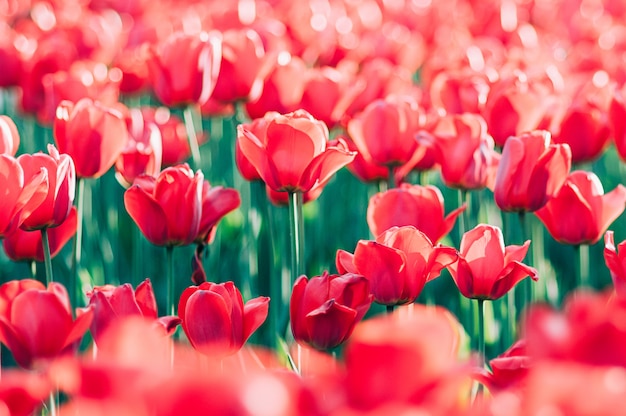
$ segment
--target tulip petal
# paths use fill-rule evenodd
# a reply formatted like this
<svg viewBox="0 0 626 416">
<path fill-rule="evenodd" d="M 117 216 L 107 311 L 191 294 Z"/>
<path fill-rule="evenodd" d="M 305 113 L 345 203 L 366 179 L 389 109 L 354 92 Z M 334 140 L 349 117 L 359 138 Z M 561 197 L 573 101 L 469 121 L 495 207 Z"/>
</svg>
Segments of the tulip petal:
<svg viewBox="0 0 626 416">
<path fill-rule="evenodd" d="M 198 290 L 188 298 L 185 309 L 184 328 L 190 342 L 197 350 L 201 351 L 211 347 L 222 348 L 231 348 L 236 346 L 231 345 L 232 333 L 230 312 L 223 297 L 214 292 L 206 290 Z"/>
<path fill-rule="evenodd" d="M 333 147 L 329 147 L 322 153 L 316 156 L 305 169 L 300 180 L 301 189 L 305 192 L 311 189 L 315 183 L 325 183 L 340 169 L 354 160 L 356 153 L 348 151 L 347 148 Z"/>
<path fill-rule="evenodd" d="M 615 220 L 621 215 L 626 207 L 626 187 L 620 184 L 618 184 L 616 188 L 602 197 L 602 206 L 598 220 L 598 225 L 599 237 L 593 242 L 595 243 L 612 223 Z"/>
<path fill-rule="evenodd" d="M 15 360 L 18 365 L 24 368 L 30 368 L 34 357 L 32 353 L 15 329 L 10 323 L 6 321 L 4 317 L 0 317 L 0 339 L 12 353 Z"/>
<path fill-rule="evenodd" d="M 136 302 L 144 317 L 152 319 L 156 319 L 158 315 L 157 304 L 153 289 L 151 282 L 149 278 L 147 278 L 141 283 L 136 287 L 134 295 Z"/>
<path fill-rule="evenodd" d="M 167 219 L 163 210 L 159 204 L 154 199 L 138 186 L 134 185 L 125 192 L 124 197 L 124 202 L 126 210 L 137 225 L 147 240 L 156 245 L 165 245 L 168 241 Z"/>
<path fill-rule="evenodd" d="M 268 315 L 270 298 L 266 297 L 259 297 L 252 299 L 245 303 L 243 313 L 243 337 L 241 342 L 242 346 L 248 339 L 265 321 Z"/>
<path fill-rule="evenodd" d="M 356 318 L 357 314 L 356 310 L 340 304 L 333 299 L 330 299 L 319 307 L 306 315 L 307 328 L 315 328 L 315 334 L 310 334 L 309 337 L 314 347 L 323 350 L 336 347 L 346 340 L 352 332 L 357 321 Z"/>
<path fill-rule="evenodd" d="M 309 312 L 304 309 L 304 300 L 308 282 L 307 277 L 303 275 L 298 278 L 295 283 L 292 290 L 289 307 L 291 328 L 294 338 L 298 340 L 308 340 L 308 330 L 306 326 L 304 316 Z"/>
<path fill-rule="evenodd" d="M 83 308 L 80 313 L 77 313 L 77 316 L 72 325 L 71 330 L 67 335 L 64 344 L 64 348 L 68 347 L 72 348 L 74 344 L 77 344 L 87 331 L 92 323 L 94 316 L 94 312 L 93 308 Z"/>
<path fill-rule="evenodd" d="M 377 303 L 393 305 L 400 303 L 405 303 L 415 299 L 407 299 L 406 286 L 406 256 L 399 250 L 371 241 L 360 241 L 357 245 L 354 256 L 354 264 L 358 271 L 370 281 L 371 292 L 374 296 Z"/>
<path fill-rule="evenodd" d="M 359 273 L 354 265 L 353 261 L 354 255 L 346 251 L 339 249 L 336 254 L 336 259 L 335 264 L 339 274 L 352 273 Z"/>
<path fill-rule="evenodd" d="M 487 299 L 496 300 L 503 296 L 519 282 L 529 276 L 534 280 L 538 280 L 537 271 L 533 268 L 517 261 L 514 261 L 505 267 L 500 277 L 494 282 L 490 293 Z"/>
</svg>

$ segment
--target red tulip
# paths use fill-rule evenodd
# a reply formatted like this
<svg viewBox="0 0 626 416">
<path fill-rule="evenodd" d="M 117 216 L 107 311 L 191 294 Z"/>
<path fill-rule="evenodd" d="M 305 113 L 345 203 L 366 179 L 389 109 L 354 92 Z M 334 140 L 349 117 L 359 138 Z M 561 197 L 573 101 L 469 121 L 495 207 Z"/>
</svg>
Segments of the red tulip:
<svg viewBox="0 0 626 416">
<path fill-rule="evenodd" d="M 452 248 L 438 245 L 434 246 L 425 234 L 411 226 L 390 228 L 378 236 L 375 241 L 359 241 L 353 255 L 340 249 L 337 253 L 336 266 L 340 273 L 356 273 L 365 276 L 370 282 L 371 290 L 375 302 L 386 305 L 398 305 L 414 302 L 420 294 L 425 284 L 439 276 L 441 270 L 455 261 L 457 257 L 456 251 Z"/>
<path fill-rule="evenodd" d="M 36 173 L 27 177 L 24 174 L 24 170 L 16 159 L 8 155 L 0 154 L 0 181 L 3 185 L 3 196 L 0 200 L 0 237 L 3 237 L 13 231 L 21 225 L 25 219 L 39 207 L 46 198 L 48 191 L 48 172 L 42 165 Z"/>
<path fill-rule="evenodd" d="M 3 246 L 8 258 L 14 261 L 31 261 L 44 262 L 44 256 L 42 242 L 42 236 L 40 231 L 25 231 L 19 228 L 7 235 L 3 241 Z M 77 214 L 76 207 L 72 206 L 68 216 L 61 225 L 47 230 L 51 258 L 55 257 L 76 233 L 77 227 Z"/>
<path fill-rule="evenodd" d="M 169 37 L 161 44 L 151 50 L 151 54 L 147 62 L 153 91 L 163 105 L 170 107 L 204 103 L 211 97 L 220 68 L 221 53 L 222 55 L 221 41 L 217 35 L 204 32 L 198 35 L 188 35 L 181 32 L 176 32 Z"/>
<path fill-rule="evenodd" d="M 456 209 L 444 217 L 444 201 L 440 190 L 434 186 L 413 185 L 404 183 L 397 188 L 375 194 L 370 200 L 367 211 L 367 221 L 371 233 L 375 236 L 394 226 L 403 226 L 410 225 L 422 232 L 433 242 L 437 242 L 451 231 L 456 219 L 465 209 L 465 205 Z"/>
<path fill-rule="evenodd" d="M 66 153 L 73 158 L 77 178 L 98 178 L 111 168 L 122 151 L 128 140 L 128 133 L 122 113 L 116 109 L 105 106 L 88 98 L 84 98 L 75 103 L 63 100 L 57 109 L 53 130 L 55 143 L 61 153 Z"/>
<path fill-rule="evenodd" d="M 542 208 L 535 213 L 545 226 L 554 239 L 562 243 L 575 245 L 584 244 L 596 244 L 614 220 L 622 214 L 626 205 L 626 188 L 620 184 L 613 190 L 606 194 L 598 177 L 593 172 L 574 171 L 568 177 L 565 183 L 558 193 Z"/>
<path fill-rule="evenodd" d="M 141 316 L 158 324 L 168 335 L 172 334 L 180 323 L 180 318 L 173 316 L 158 317 L 157 304 L 150 279 L 146 279 L 133 290 L 131 285 L 127 283 L 116 287 L 109 285 L 96 287 L 88 293 L 89 303 L 93 310 L 93 318 L 90 328 L 91 333 L 96 343 L 100 344 L 102 336 L 113 322 L 132 316 Z"/>
<path fill-rule="evenodd" d="M 356 155 L 353 161 L 347 165 L 347 169 L 356 177 L 361 181 L 366 182 L 374 182 L 387 181 L 389 174 L 389 169 L 383 165 L 379 165 L 370 160 L 365 159 L 363 155 L 359 152 L 355 143 L 348 137 L 340 135 L 339 138 L 344 139 L 350 151 L 356 152 Z M 396 175 L 396 182 L 398 179 Z"/>
<path fill-rule="evenodd" d="M 433 107 L 444 109 L 446 114 L 480 113 L 485 104 L 489 90 L 489 85 L 487 77 L 484 73 L 475 71 L 468 68 L 461 70 L 448 70 L 439 72 L 432 80 L 430 90 L 430 95 Z"/>
<path fill-rule="evenodd" d="M 325 271 L 322 276 L 316 276 L 309 279 L 305 276 L 301 276 L 294 284 L 290 302 L 290 313 L 291 327 L 294 338 L 297 342 L 307 344 L 319 350 L 327 350 L 337 347 L 348 339 L 357 323 L 364 317 L 374 299 L 370 293 L 368 280 L 361 275 L 349 273 L 338 275 L 330 275 Z"/>
<path fill-rule="evenodd" d="M 617 296 L 621 298 L 626 298 L 626 240 L 623 241 L 616 246 L 614 240 L 614 231 L 607 231 L 605 234 L 605 242 L 604 255 L 605 263 L 609 270 Z"/>
<path fill-rule="evenodd" d="M 549 131 L 534 131 L 523 135 L 509 137 L 504 145 L 502 156 L 497 171 L 494 192 L 495 201 L 499 208 L 505 211 L 514 211 L 533 212 L 544 206 L 559 190 L 565 181 L 571 167 L 571 152 L 568 144 L 552 144 Z"/>
<path fill-rule="evenodd" d="M 349 136 L 354 142 L 359 152 L 366 161 L 389 167 L 403 165 L 415 158 L 415 153 L 420 152 L 418 156 L 420 159 L 425 150 L 414 137 L 420 126 L 420 118 L 423 118 L 416 101 L 409 97 L 396 97 L 384 100 L 380 99 L 373 102 L 348 122 L 347 129 Z"/>
<path fill-rule="evenodd" d="M 270 69 L 271 61 L 267 55 L 261 38 L 257 32 L 251 29 L 233 29 L 223 32 L 222 51 L 222 59 L 212 98 L 221 101 L 229 102 L 255 100 L 261 93 L 263 86 L 263 81 Z"/>
<path fill-rule="evenodd" d="M 16 126 L 12 119 L 8 116 L 2 115 L 0 118 L 0 154 L 6 154 L 14 157 L 18 150 L 20 142 L 20 137 Z"/>
<path fill-rule="evenodd" d="M 305 73 L 301 75 L 304 79 L 304 86 L 298 107 L 308 112 L 316 119 L 321 121 L 331 128 L 337 124 L 341 115 L 334 112 L 335 106 L 343 94 L 350 80 L 344 73 L 337 69 L 329 66 L 309 68 Z"/>
<path fill-rule="evenodd" d="M 255 167 L 251 163 L 243 153 L 241 149 L 241 145 L 239 140 L 237 139 L 235 149 L 235 159 L 236 165 L 242 177 L 248 181 L 263 180 Z M 244 125 L 249 131 L 251 133 L 258 138 L 265 137 L 269 123 L 280 115 L 279 113 L 273 111 L 269 111 L 259 118 L 254 119 L 249 123 Z"/>
<path fill-rule="evenodd" d="M 494 300 L 503 296 L 520 281 L 529 276 L 534 280 L 538 279 L 536 269 L 521 263 L 527 252 L 530 241 L 526 241 L 523 246 L 510 245 L 505 247 L 502 232 L 498 227 L 484 224 L 479 225 L 467 232 L 462 237 L 458 261 L 448 266 L 451 275 L 462 295 L 468 298 Z"/>
<path fill-rule="evenodd" d="M 498 162 L 500 156 L 495 152 L 493 138 L 487 134 L 487 126 L 483 118 L 474 114 L 466 113 L 460 115 L 446 116 L 439 119 L 428 132 L 422 132 L 420 140 L 433 146 L 436 152 L 436 161 L 441 165 L 441 175 L 446 186 L 463 189 L 478 189 L 486 187 L 493 189 Z"/>
<path fill-rule="evenodd" d="M 0 285 L 0 316 L 7 320 L 10 320 L 12 304 L 16 297 L 23 292 L 30 289 L 45 290 L 45 286 L 39 281 L 32 279 L 23 279 L 19 280 L 13 280 Z"/>
<path fill-rule="evenodd" d="M 492 371 L 480 377 L 481 381 L 484 382 L 492 393 L 521 386 L 524 382 L 532 364 L 532 358 L 527 354 L 526 340 L 519 340 L 512 345 L 508 350 L 488 362 Z"/>
<path fill-rule="evenodd" d="M 24 368 L 32 368 L 37 367 L 58 356 L 67 352 L 72 352 L 77 348 L 81 338 L 88 329 L 93 317 L 93 311 L 89 308 L 78 314 L 77 319 L 73 319 L 67 291 L 61 284 L 53 282 L 49 284 L 48 289 L 28 289 L 17 294 L 12 300 L 9 313 L 5 316 L 0 316 L 0 332 L 2 340 L 13 355 L 17 363 Z"/>
<path fill-rule="evenodd" d="M 329 131 L 324 123 L 314 118 L 303 109 L 296 112 L 278 116 L 269 122 L 266 132 L 265 137 L 258 137 L 245 125 L 238 125 L 238 139 L 243 153 L 256 169 L 267 185 L 276 191 L 299 192 L 305 192 L 309 190 L 317 183 L 324 183 L 338 170 L 353 160 L 356 153 L 348 152 L 346 144 L 341 142 L 336 146 L 328 146 Z"/>
<path fill-rule="evenodd" d="M 198 234 L 195 240 L 196 243 L 209 243 L 213 240 L 218 222 L 226 215 L 240 206 L 241 202 L 240 196 L 238 191 L 234 189 L 220 187 L 222 186 L 211 187 L 208 181 L 203 181 L 202 194 L 202 212 L 200 221 Z"/>
<path fill-rule="evenodd" d="M 260 327 L 267 317 L 269 302 L 269 297 L 258 297 L 249 301 L 244 305 L 241 294 L 231 281 L 220 284 L 206 282 L 198 286 L 193 286 L 186 289 L 181 296 L 178 307 L 178 313 L 182 321 L 182 327 L 192 346 L 201 353 L 212 354 L 230 354 L 238 352 L 254 331 Z"/>
<path fill-rule="evenodd" d="M 40 374 L 36 373 L 14 370 L 6 371 L 3 367 L 2 380 L 0 384 L 0 412 L 3 416 L 32 416 L 41 407 L 52 391 L 52 385 L 46 377 Z"/>
<path fill-rule="evenodd" d="M 53 145 L 48 145 L 49 155 L 39 152 L 33 155 L 25 154 L 18 157 L 18 161 L 23 168 L 25 176 L 34 176 L 43 167 L 48 173 L 49 190 L 45 199 L 22 223 L 21 228 L 27 231 L 59 226 L 65 221 L 71 210 L 75 194 L 76 174 L 72 158 L 66 154 L 60 154 Z"/>
<path fill-rule="evenodd" d="M 180 165 L 164 169 L 157 178 L 146 175 L 139 176 L 131 187 L 124 193 L 124 203 L 127 211 L 145 236 L 152 244 L 172 246 L 191 244 L 198 236 L 202 219 L 202 201 L 203 175 L 200 170 L 195 173 L 186 165 Z"/>
<path fill-rule="evenodd" d="M 618 154 L 622 161 L 626 160 L 626 102 L 624 98 L 626 91 L 625 86 L 620 89 L 616 89 L 613 94 L 609 108 L 609 121 L 610 121 L 613 133 L 613 140 Z"/>
<path fill-rule="evenodd" d="M 116 179 L 125 187 L 129 187 L 139 175 L 144 174 L 156 177 L 161 170 L 162 158 L 162 140 L 160 130 L 154 122 L 144 119 L 142 111 L 138 109 L 130 109 L 126 119 L 129 135 L 129 140 L 115 163 Z"/>
</svg>

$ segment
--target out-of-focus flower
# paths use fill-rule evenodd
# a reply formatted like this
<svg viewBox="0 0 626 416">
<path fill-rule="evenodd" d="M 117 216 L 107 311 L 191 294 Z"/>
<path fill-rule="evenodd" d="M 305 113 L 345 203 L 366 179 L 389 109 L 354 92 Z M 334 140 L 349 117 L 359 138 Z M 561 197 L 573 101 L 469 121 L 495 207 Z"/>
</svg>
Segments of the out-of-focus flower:
<svg viewBox="0 0 626 416">
<path fill-rule="evenodd" d="M 129 110 L 126 119 L 129 135 L 128 141 L 115 163 L 116 179 L 125 187 L 129 187 L 139 175 L 144 174 L 156 177 L 161 170 L 162 156 L 162 140 L 160 130 L 154 122 L 145 120 L 141 110 L 133 108 Z"/>
<path fill-rule="evenodd" d="M 528 354 L 526 346 L 526 341 L 522 339 L 517 341 L 506 351 L 488 362 L 491 371 L 477 377 L 489 388 L 493 394 L 506 389 L 521 387 L 525 381 L 533 360 Z"/>
<path fill-rule="evenodd" d="M 49 155 L 39 152 L 35 154 L 23 154 L 18 157 L 18 161 L 23 168 L 25 177 L 36 175 L 43 167 L 48 173 L 48 193 L 44 200 L 22 223 L 21 228 L 27 231 L 37 230 L 50 227 L 56 227 L 62 224 L 69 215 L 75 196 L 76 174 L 72 158 L 66 154 L 60 154 L 53 145 L 48 145 Z"/>
<path fill-rule="evenodd" d="M 198 351 L 206 355 L 219 354 L 230 355 L 240 350 L 252 333 L 262 325 L 268 315 L 269 297 L 258 297 L 250 300 L 244 304 L 241 294 L 231 281 L 220 284 L 205 282 L 200 285 L 187 288 L 182 294 L 178 306 L 178 313 L 182 321 L 183 329 L 193 347 Z"/>
<path fill-rule="evenodd" d="M 546 131 L 535 131 L 521 135 L 509 137 L 504 145 L 502 156 L 497 171 L 494 192 L 494 196 L 497 206 L 504 211 L 514 211 L 533 212 L 542 207 L 558 192 L 566 179 L 571 167 L 571 150 L 567 144 L 552 144 L 550 133 Z"/>
<path fill-rule="evenodd" d="M 74 321 L 67 292 L 61 283 L 51 282 L 47 289 L 29 289 L 19 292 L 12 300 L 8 314 L 0 317 L 0 333 L 2 337 L 2 341 L 12 353 L 17 363 L 23 368 L 36 368 L 47 363 L 61 354 L 72 352 L 77 348 L 81 338 L 88 329 L 93 317 L 93 312 L 89 307 L 81 312 Z"/>
<path fill-rule="evenodd" d="M 60 152 L 68 154 L 74 160 L 77 178 L 98 178 L 111 168 L 124 148 L 128 140 L 128 132 L 122 113 L 115 108 L 109 107 L 88 98 L 84 98 L 75 103 L 67 101 L 61 102 L 56 112 L 56 117 L 53 128 L 54 140 Z"/>
<path fill-rule="evenodd" d="M 429 93 L 432 107 L 436 109 L 443 109 L 445 113 L 450 115 L 468 113 L 480 114 L 485 104 L 490 89 L 488 80 L 485 74 L 467 68 L 460 70 L 449 70 L 441 71 L 435 76 L 430 84 L 430 88 Z"/>
<path fill-rule="evenodd" d="M 387 167 L 375 163 L 371 160 L 367 160 L 358 150 L 356 144 L 347 136 L 341 135 L 337 137 L 344 140 L 349 150 L 356 153 L 354 160 L 346 166 L 349 171 L 360 180 L 364 182 L 379 182 L 388 180 L 389 170 Z M 399 180 L 396 176 L 396 182 Z"/>
<path fill-rule="evenodd" d="M 493 139 L 487 132 L 487 125 L 482 117 L 474 114 L 465 113 L 458 115 L 445 116 L 437 120 L 429 130 L 420 132 L 420 141 L 427 143 L 435 149 L 437 162 L 441 167 L 441 173 L 444 183 L 448 186 L 467 190 L 485 188 L 493 189 L 498 164 L 500 156 L 494 149 L 495 145 Z"/>
<path fill-rule="evenodd" d="M 346 145 L 341 141 L 335 146 L 330 146 L 328 142 L 329 134 L 328 129 L 324 123 L 314 118 L 303 109 L 296 112 L 277 116 L 269 122 L 264 137 L 258 137 L 245 125 L 238 125 L 238 139 L 242 152 L 255 168 L 267 185 L 276 191 L 297 192 L 305 192 L 309 190 L 317 183 L 324 183 L 337 171 L 354 159 L 355 153 L 349 152 Z"/>
<path fill-rule="evenodd" d="M 372 235 L 377 236 L 393 226 L 403 226 L 410 225 L 422 232 L 433 242 L 437 242 L 451 231 L 456 219 L 465 209 L 465 205 L 461 206 L 444 217 L 444 201 L 440 190 L 434 186 L 429 186 L 414 185 L 403 183 L 399 187 L 375 194 L 370 200 L 367 211 L 367 221 Z"/>
<path fill-rule="evenodd" d="M 426 283 L 438 277 L 442 269 L 451 264 L 458 258 L 455 249 L 438 245 L 434 246 L 426 235 L 412 226 L 391 227 L 381 234 L 373 241 L 360 240 L 353 254 L 339 249 L 336 256 L 336 267 L 340 273 L 356 273 L 364 276 L 369 280 L 372 294 L 375 302 L 386 305 L 399 305 L 414 302 L 420 294 Z"/>
<path fill-rule="evenodd" d="M 604 255 L 605 263 L 609 270 L 617 296 L 626 299 L 626 240 L 623 241 L 616 246 L 614 240 L 614 231 L 606 231 L 604 240 L 605 242 Z"/>
<path fill-rule="evenodd" d="M 266 53 L 262 40 L 257 31 L 249 29 L 233 29 L 222 32 L 222 58 L 212 98 L 220 101 L 229 102 L 254 100 L 258 98 L 263 88 L 263 81 L 271 68 L 272 60 Z"/>
<path fill-rule="evenodd" d="M 164 169 L 157 178 L 146 175 L 139 176 L 131 187 L 124 193 L 124 202 L 126 209 L 146 238 L 153 244 L 163 246 L 189 245 L 198 237 L 202 215 L 202 202 L 203 176 L 201 171 L 194 172 L 186 165 L 179 165 Z"/>
<path fill-rule="evenodd" d="M 15 370 L 15 369 L 7 371 L 3 368 L 2 381 L 0 384 L 0 409 L 2 409 L 2 414 L 8 416 L 31 416 L 41 407 L 52 390 L 52 386 L 45 376 L 37 373 Z"/>
<path fill-rule="evenodd" d="M 19 228 L 4 237 L 3 245 L 5 252 L 10 259 L 14 261 L 33 261 L 44 262 L 44 256 L 42 242 L 42 236 L 40 231 L 26 231 Z M 77 214 L 76 207 L 72 206 L 69 214 L 62 224 L 47 230 L 51 258 L 54 258 L 76 233 L 77 227 Z"/>
<path fill-rule="evenodd" d="M 458 261 L 448 266 L 451 275 L 462 295 L 468 298 L 494 300 L 503 296 L 520 281 L 529 276 L 534 280 L 538 279 L 536 269 L 521 263 L 527 252 L 531 241 L 527 241 L 521 246 L 511 245 L 505 247 L 502 232 L 498 227 L 484 224 L 480 224 L 464 234 L 462 238 L 459 252 Z"/>
<path fill-rule="evenodd" d="M 6 154 L 11 156 L 15 156 L 19 147 L 20 142 L 20 138 L 19 133 L 16 126 L 14 122 L 10 117 L 1 114 L 0 119 L 0 154 Z"/>
<path fill-rule="evenodd" d="M 335 68 L 327 66 L 310 68 L 301 76 L 304 77 L 304 86 L 301 98 L 298 107 L 308 112 L 316 119 L 321 121 L 331 128 L 335 126 L 339 120 L 335 118 L 338 115 L 334 113 L 335 105 L 340 99 L 349 82 L 349 78 L 343 73 Z"/>
<path fill-rule="evenodd" d="M 141 316 L 156 323 L 163 328 L 165 334 L 172 334 L 180 323 L 180 319 L 175 316 L 167 316 L 158 318 L 157 303 L 150 279 L 146 279 L 133 290 L 131 285 L 127 283 L 116 287 L 111 285 L 95 287 L 88 293 L 89 303 L 93 310 L 93 319 L 91 323 L 90 330 L 95 342 L 99 344 L 102 336 L 113 322 L 132 316 Z"/>
<path fill-rule="evenodd" d="M 48 191 L 48 172 L 43 166 L 34 174 L 25 178 L 24 170 L 16 159 L 8 155 L 0 154 L 0 181 L 3 185 L 2 199 L 0 197 L 0 237 L 3 237 L 13 231 L 21 225 L 25 219 L 39 207 L 46 198 Z"/>
<path fill-rule="evenodd" d="M 575 245 L 584 244 L 593 244 L 597 242 L 615 219 L 621 215 L 626 206 L 626 188 L 620 184 L 613 190 L 606 194 L 598 177 L 593 172 L 575 171 L 570 174 L 559 192 L 542 208 L 535 213 L 547 229 L 554 239 L 562 243 Z"/>
<path fill-rule="evenodd" d="M 147 62 L 153 91 L 162 104 L 169 107 L 182 106 L 193 104 L 203 104 L 209 99 L 214 89 L 220 68 L 222 50 L 220 37 L 213 33 L 209 34 L 205 32 L 197 35 L 188 35 L 181 32 L 176 32 L 159 45 L 153 48 Z"/>
<path fill-rule="evenodd" d="M 305 276 L 301 276 L 294 284 L 290 302 L 290 313 L 291 327 L 294 338 L 297 342 L 307 344 L 319 350 L 328 350 L 339 346 L 348 339 L 357 323 L 364 317 L 372 302 L 373 298 L 371 294 L 368 280 L 360 275 L 349 273 L 334 276 L 325 271 L 321 276 L 316 276 L 309 279 Z"/>
</svg>

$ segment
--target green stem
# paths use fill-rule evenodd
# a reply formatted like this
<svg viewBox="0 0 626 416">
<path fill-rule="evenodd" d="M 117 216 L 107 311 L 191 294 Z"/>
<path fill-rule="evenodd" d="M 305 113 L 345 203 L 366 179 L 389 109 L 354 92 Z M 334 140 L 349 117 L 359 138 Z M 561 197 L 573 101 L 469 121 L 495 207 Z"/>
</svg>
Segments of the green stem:
<svg viewBox="0 0 626 416">
<path fill-rule="evenodd" d="M 52 268 L 51 257 L 47 227 L 44 227 L 41 231 L 41 233 L 43 248 L 46 277 L 46 283 L 49 284 L 54 281 L 53 272 Z"/>
<path fill-rule="evenodd" d="M 57 406 L 57 394 L 54 390 L 50 392 L 49 399 L 49 415 L 52 416 L 56 416 L 57 412 L 56 410 Z"/>
<path fill-rule="evenodd" d="M 167 313 L 170 315 L 176 315 L 175 310 L 175 304 L 174 300 L 175 292 L 174 265 L 174 259 L 173 255 L 174 251 L 174 246 L 166 246 L 166 284 L 167 292 L 166 301 Z"/>
<path fill-rule="evenodd" d="M 84 213 L 84 192 L 85 180 L 79 177 L 77 180 L 76 194 L 77 218 L 77 227 L 76 234 L 74 239 L 69 288 L 70 303 L 76 307 L 79 306 L 78 301 L 81 295 L 81 291 L 78 284 L 78 268 L 80 267 L 82 250 L 83 219 Z"/>
<path fill-rule="evenodd" d="M 579 288 L 591 288 L 590 278 L 589 271 L 589 245 L 585 244 L 575 246 L 578 256 L 577 255 L 578 260 L 577 269 L 578 281 L 577 283 Z"/>
<path fill-rule="evenodd" d="M 290 225 L 291 247 L 291 285 L 293 285 L 298 277 L 305 273 L 305 269 L 303 260 L 304 244 L 304 226 L 302 210 L 303 206 L 303 192 L 292 192 L 289 196 Z"/>
<path fill-rule="evenodd" d="M 388 166 L 387 186 L 387 191 L 396 187 L 394 171 L 395 171 L 395 169 L 393 165 Z"/>
<path fill-rule="evenodd" d="M 479 365 L 480 368 L 483 369 L 485 365 L 486 360 L 485 351 L 485 334 L 484 311 L 484 299 L 477 299 L 478 317 L 478 332 L 477 337 L 478 341 Z M 480 395 L 483 389 L 483 385 L 479 382 L 477 391 Z"/>
<path fill-rule="evenodd" d="M 29 268 L 33 279 L 37 279 L 37 265 L 35 261 L 30 261 L 29 264 Z"/>
<path fill-rule="evenodd" d="M 394 312 L 395 306 L 393 305 L 386 305 L 386 310 L 387 314 L 392 314 Z"/>
<path fill-rule="evenodd" d="M 522 292 L 523 298 L 523 308 L 531 305 L 534 300 L 534 295 L 533 290 L 532 279 L 525 279 L 521 283 Z M 520 211 L 518 215 L 521 230 L 522 234 L 522 243 L 524 244 L 529 238 L 530 233 L 529 226 L 526 216 L 524 211 Z M 533 266 L 533 261 L 532 250 L 529 250 L 526 257 L 526 264 Z"/>
<path fill-rule="evenodd" d="M 183 114 L 184 118 L 184 122 L 191 152 L 193 165 L 193 169 L 200 169 L 201 165 L 201 159 L 197 137 L 193 119 L 193 113 L 196 109 L 191 105 L 184 108 Z"/>
<path fill-rule="evenodd" d="M 464 204 L 466 204 L 466 209 L 462 213 L 459 219 L 459 241 L 460 241 L 464 233 L 468 231 L 470 227 L 470 222 L 471 204 L 470 195 L 468 191 L 464 189 L 458 189 L 458 206 L 460 207 Z"/>
</svg>

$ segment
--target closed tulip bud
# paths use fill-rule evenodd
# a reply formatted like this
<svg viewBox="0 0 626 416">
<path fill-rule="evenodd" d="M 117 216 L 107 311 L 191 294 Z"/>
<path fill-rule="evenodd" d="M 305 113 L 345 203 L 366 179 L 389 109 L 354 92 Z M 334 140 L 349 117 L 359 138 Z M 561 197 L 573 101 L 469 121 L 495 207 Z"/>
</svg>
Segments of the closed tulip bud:
<svg viewBox="0 0 626 416">
<path fill-rule="evenodd" d="M 325 271 L 321 276 L 316 276 L 309 279 L 305 276 L 301 276 L 295 283 L 290 300 L 290 313 L 291 327 L 294 338 L 297 342 L 309 345 L 319 350 L 327 350 L 337 347 L 348 339 L 357 323 L 364 317 L 372 302 L 373 298 L 371 294 L 368 280 L 361 275 L 349 273 L 334 276 Z"/>
</svg>

